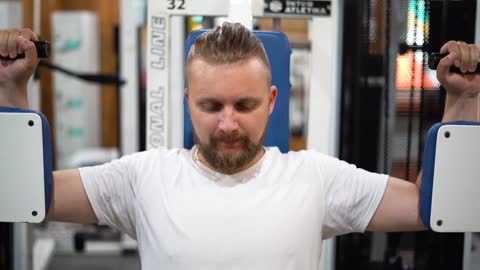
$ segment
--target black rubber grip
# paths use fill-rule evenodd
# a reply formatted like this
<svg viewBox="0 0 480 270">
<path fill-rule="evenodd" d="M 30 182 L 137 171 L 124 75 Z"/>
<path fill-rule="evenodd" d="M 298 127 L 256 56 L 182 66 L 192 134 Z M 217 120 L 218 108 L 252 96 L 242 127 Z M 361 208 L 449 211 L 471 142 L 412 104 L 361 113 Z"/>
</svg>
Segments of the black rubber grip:
<svg viewBox="0 0 480 270">
<path fill-rule="evenodd" d="M 37 51 L 38 58 L 46 58 L 50 57 L 51 51 L 51 47 L 49 42 L 47 41 L 34 41 L 35 46 Z M 5 60 L 14 60 L 23 58 L 26 56 L 23 54 L 17 54 L 17 57 L 13 58 L 8 57 L 4 57 L 0 56 L 0 59 Z"/>
<path fill-rule="evenodd" d="M 428 61 L 428 67 L 432 70 L 437 70 L 438 65 L 441 59 L 449 54 L 445 53 L 441 53 L 435 52 L 437 53 L 430 53 Z M 450 68 L 450 72 L 458 73 L 463 74 L 460 69 L 454 66 L 453 66 L 451 67 Z M 480 73 L 480 64 L 478 66 L 477 64 L 476 70 L 472 73 Z"/>
</svg>

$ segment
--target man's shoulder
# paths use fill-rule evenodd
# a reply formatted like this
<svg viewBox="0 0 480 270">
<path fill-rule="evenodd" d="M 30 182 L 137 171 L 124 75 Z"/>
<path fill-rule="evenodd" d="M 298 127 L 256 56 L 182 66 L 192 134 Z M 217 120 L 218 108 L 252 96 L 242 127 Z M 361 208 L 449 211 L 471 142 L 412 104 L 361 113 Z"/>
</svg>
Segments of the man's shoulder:
<svg viewBox="0 0 480 270">
<path fill-rule="evenodd" d="M 146 150 L 125 155 L 121 159 L 132 162 L 153 163 L 161 161 L 164 162 L 170 160 L 177 162 L 183 160 L 190 155 L 190 149 L 176 148 L 159 147 Z"/>
<path fill-rule="evenodd" d="M 278 148 L 274 147 L 267 147 L 267 151 L 269 158 L 275 166 L 299 166 L 307 168 L 312 168 L 323 169 L 327 168 L 338 167 L 344 163 L 344 162 L 335 157 L 326 154 L 319 151 L 315 149 L 306 149 L 295 151 L 290 151 L 286 153 L 282 153 Z"/>
<path fill-rule="evenodd" d="M 330 156 L 322 153 L 318 151 L 313 149 L 291 150 L 285 153 L 281 152 L 279 148 L 274 146 L 267 146 L 265 147 L 269 155 L 286 158 L 333 158 Z"/>
</svg>

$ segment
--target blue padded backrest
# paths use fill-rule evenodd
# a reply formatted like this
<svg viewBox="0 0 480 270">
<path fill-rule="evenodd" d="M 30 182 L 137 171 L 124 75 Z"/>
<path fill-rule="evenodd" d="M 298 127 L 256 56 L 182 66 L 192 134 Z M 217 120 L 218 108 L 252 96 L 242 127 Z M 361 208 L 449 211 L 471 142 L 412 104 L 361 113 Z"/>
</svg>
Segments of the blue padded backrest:
<svg viewBox="0 0 480 270">
<path fill-rule="evenodd" d="M 272 71 L 272 84 L 277 86 L 278 90 L 278 94 L 275 107 L 270 117 L 269 125 L 265 139 L 264 146 L 276 146 L 284 153 L 289 151 L 289 104 L 290 90 L 291 86 L 289 81 L 291 48 L 287 38 L 282 32 L 264 31 L 253 31 L 256 36 L 261 40 L 266 50 L 270 63 Z M 188 105 L 185 99 L 184 101 L 184 148 L 190 148 L 194 145 L 193 138 L 193 134 L 190 117 L 188 113 Z M 186 55 L 188 55 L 190 48 L 198 37 L 208 30 L 197 30 L 189 34 L 186 43 Z"/>
<path fill-rule="evenodd" d="M 476 122 L 462 121 L 453 121 L 451 122 L 443 122 L 437 123 L 431 127 L 427 135 L 424 152 L 423 159 L 422 179 L 420 191 L 420 212 L 421 218 L 424 224 L 428 228 L 432 228 L 430 222 L 431 216 L 432 196 L 434 180 L 435 162 L 436 156 L 437 140 L 438 132 L 441 127 L 445 125 L 474 125 L 478 126 L 480 123 Z"/>
</svg>

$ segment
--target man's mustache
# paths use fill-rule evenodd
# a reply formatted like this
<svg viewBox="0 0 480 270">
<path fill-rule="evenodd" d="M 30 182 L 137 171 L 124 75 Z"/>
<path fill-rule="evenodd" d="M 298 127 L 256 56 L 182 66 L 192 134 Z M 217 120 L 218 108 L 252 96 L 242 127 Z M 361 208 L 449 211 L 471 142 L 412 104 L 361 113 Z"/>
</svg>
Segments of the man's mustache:
<svg viewBox="0 0 480 270">
<path fill-rule="evenodd" d="M 249 140 L 247 135 L 243 134 L 235 133 L 223 133 L 221 134 L 212 136 L 210 140 L 212 142 L 227 141 L 231 141 L 238 140 L 247 141 Z"/>
</svg>

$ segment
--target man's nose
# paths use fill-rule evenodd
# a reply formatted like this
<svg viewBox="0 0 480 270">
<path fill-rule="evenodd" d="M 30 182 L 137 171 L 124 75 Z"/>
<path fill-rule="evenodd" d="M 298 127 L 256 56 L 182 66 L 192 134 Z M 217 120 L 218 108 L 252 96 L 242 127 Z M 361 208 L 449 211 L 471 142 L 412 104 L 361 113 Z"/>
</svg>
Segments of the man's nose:
<svg viewBox="0 0 480 270">
<path fill-rule="evenodd" d="M 237 119 L 236 114 L 233 108 L 230 108 L 226 107 L 223 111 L 220 118 L 219 125 L 219 129 L 225 133 L 229 133 L 235 131 L 239 128 Z"/>
</svg>

